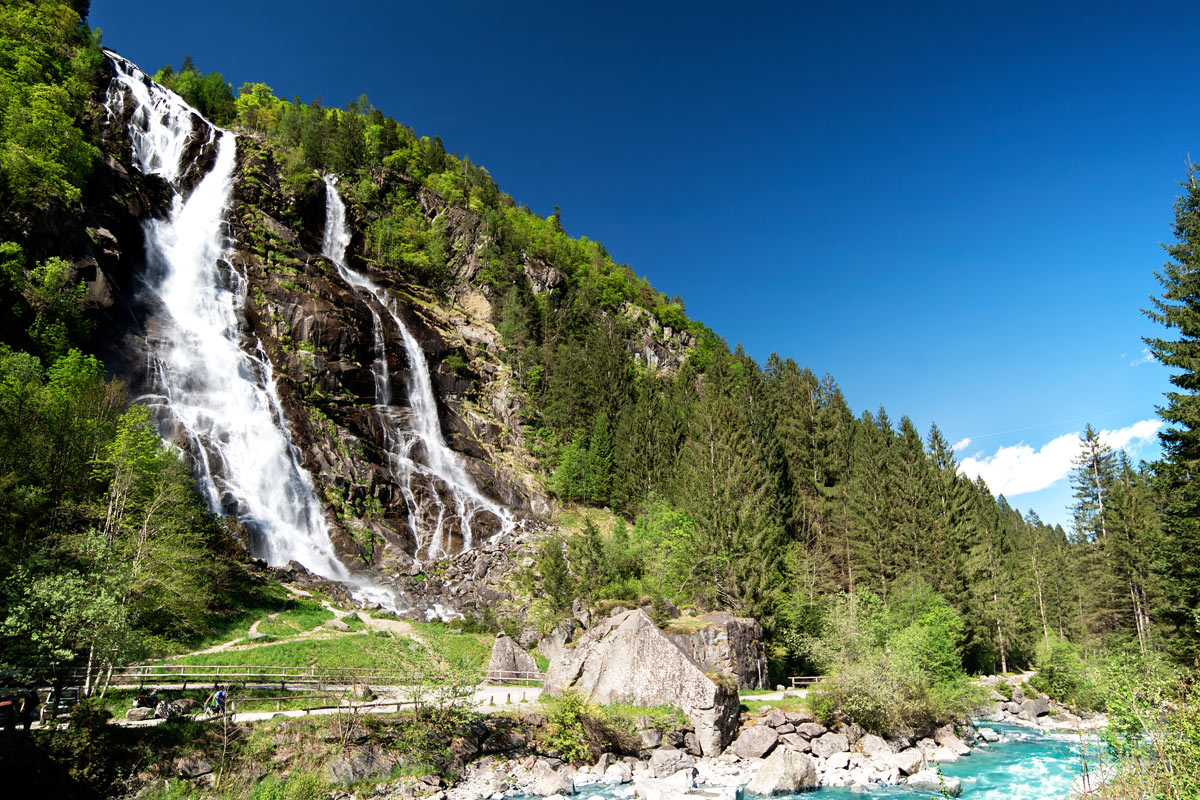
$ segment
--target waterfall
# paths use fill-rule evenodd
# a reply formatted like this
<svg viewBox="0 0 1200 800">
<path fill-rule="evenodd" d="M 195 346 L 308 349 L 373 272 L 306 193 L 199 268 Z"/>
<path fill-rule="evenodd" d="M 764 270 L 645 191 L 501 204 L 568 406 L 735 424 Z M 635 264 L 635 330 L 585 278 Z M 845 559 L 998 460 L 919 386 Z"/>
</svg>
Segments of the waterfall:
<svg viewBox="0 0 1200 800">
<path fill-rule="evenodd" d="M 150 81 L 138 67 L 107 50 L 117 73 L 107 92 L 107 112 L 120 121 L 128 97 L 135 107 L 128 125 L 135 163 L 144 173 L 162 176 L 175 190 L 168 218 L 143 222 L 147 261 L 142 290 L 152 309 L 146 348 L 155 392 L 142 398 L 153 410 L 165 437 L 186 441 L 196 474 L 215 514 L 236 516 L 251 532 L 250 552 L 276 566 L 294 560 L 324 578 L 355 583 L 359 596 L 394 607 L 395 599 L 383 589 L 353 578 L 333 549 L 325 512 L 298 449 L 291 440 L 288 424 L 262 344 L 242 330 L 247 278 L 230 264 L 233 247 L 224 221 L 231 205 L 236 151 L 235 135 L 209 123 L 177 95 Z M 198 137 L 217 152 L 214 164 L 187 195 L 181 177 L 196 165 L 185 160 Z M 253 355 L 240 342 L 245 337 Z"/>
<path fill-rule="evenodd" d="M 327 213 L 322 253 L 334 264 L 341 277 L 361 296 L 372 314 L 375 352 L 372 369 L 376 394 L 375 413 L 379 415 L 385 431 L 390 470 L 405 499 L 418 553 L 429 559 L 448 555 L 453 531 L 458 532 L 465 550 L 477 544 L 473 524 L 490 514 L 500 525 L 493 537 L 511 531 L 515 525 L 511 511 L 482 494 L 464 467 L 461 457 L 445 444 L 428 367 L 423 350 L 397 311 L 394 299 L 381 287 L 346 264 L 345 254 L 351 238 L 346 222 L 345 207 L 332 176 L 325 176 Z M 407 416 L 390 402 L 393 394 L 387 355 L 387 340 L 380 308 L 399 332 L 410 365 L 406 385 L 409 407 Z"/>
</svg>

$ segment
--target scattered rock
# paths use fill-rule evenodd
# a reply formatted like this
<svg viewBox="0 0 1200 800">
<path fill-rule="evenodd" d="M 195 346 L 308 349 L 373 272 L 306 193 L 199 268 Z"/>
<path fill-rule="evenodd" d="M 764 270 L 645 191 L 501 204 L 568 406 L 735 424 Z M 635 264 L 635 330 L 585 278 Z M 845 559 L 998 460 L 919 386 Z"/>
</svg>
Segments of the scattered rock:
<svg viewBox="0 0 1200 800">
<path fill-rule="evenodd" d="M 835 753 L 848 751 L 849 747 L 849 741 L 846 735 L 841 733 L 827 733 L 811 741 L 811 746 L 813 754 L 823 758 L 827 758 Z"/>
<path fill-rule="evenodd" d="M 695 759 L 686 752 L 673 748 L 665 747 L 654 750 L 650 755 L 649 768 L 656 778 L 660 778 L 694 767 Z"/>
<path fill-rule="evenodd" d="M 338 631 L 347 632 L 351 630 L 350 626 L 342 620 L 337 618 L 333 618 L 325 621 L 324 626 Z"/>
<path fill-rule="evenodd" d="M 537 796 L 548 797 L 554 795 L 572 795 L 576 792 L 573 778 L 565 771 L 557 771 L 547 761 L 539 760 L 533 768 L 534 781 L 528 789 L 528 793 Z"/>
<path fill-rule="evenodd" d="M 126 719 L 134 721 L 143 721 L 154 717 L 154 709 L 142 707 L 135 707 L 126 711 Z"/>
<path fill-rule="evenodd" d="M 357 748 L 333 758 L 327 765 L 326 776 L 330 783 L 345 786 L 364 780 L 382 778 L 387 776 L 396 764 L 396 760 L 385 752 L 381 747 L 372 744 Z"/>
<path fill-rule="evenodd" d="M 764 758 L 776 745 L 780 737 L 774 729 L 765 725 L 755 725 L 745 729 L 731 745 L 730 750 L 740 757 L 745 759 Z"/>
</svg>

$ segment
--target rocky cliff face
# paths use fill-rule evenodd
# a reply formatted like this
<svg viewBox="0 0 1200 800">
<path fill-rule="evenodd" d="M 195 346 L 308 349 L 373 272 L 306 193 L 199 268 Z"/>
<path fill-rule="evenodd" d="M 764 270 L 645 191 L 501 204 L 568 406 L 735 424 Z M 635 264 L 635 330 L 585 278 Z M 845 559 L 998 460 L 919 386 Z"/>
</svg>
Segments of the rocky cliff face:
<svg viewBox="0 0 1200 800">
<path fill-rule="evenodd" d="M 351 238 L 344 263 L 385 289 L 404 325 L 417 340 L 432 380 L 442 435 L 482 494 L 514 512 L 516 528 L 498 539 L 501 520 L 483 513 L 472 521 L 473 545 L 489 542 L 459 563 L 468 543 L 452 512 L 445 521 L 446 553 L 421 552 L 415 515 L 452 507 L 450 487 L 433 481 L 417 488 L 397 479 L 391 461 L 392 423 L 411 411 L 411 398 L 393 395 L 394 418 L 375 413 L 376 388 L 371 368 L 377 349 L 371 310 L 322 253 L 327 196 L 320 176 L 284 179 L 285 169 L 272 145 L 247 134 L 238 137 L 233 201 L 227 219 L 234 248 L 224 271 L 247 285 L 241 330 L 243 350 L 260 350 L 270 363 L 290 434 L 326 508 L 334 547 L 344 562 L 406 592 L 419 589 L 435 601 L 476 606 L 503 600 L 500 582 L 487 577 L 503 554 L 543 526 L 539 520 L 551 511 L 537 462 L 526 447 L 522 431 L 524 396 L 510 378 L 494 320 L 493 299 L 479 281 L 481 248 L 488 244 L 486 227 L 472 211 L 450 205 L 430 189 L 414 184 L 405 187 L 424 217 L 444 233 L 451 284 L 434 291 L 401 265 L 369 260 L 362 233 L 378 210 L 346 202 Z M 127 127 L 135 111 L 132 99 L 104 107 L 105 86 L 99 86 L 92 122 L 104 146 L 78 218 L 58 237 L 87 287 L 95 348 L 134 396 L 155 391 L 147 344 L 164 333 L 155 327 L 155 300 L 142 290 L 146 263 L 143 223 L 168 215 L 171 191 L 165 182 L 134 167 Z M 662 329 L 648 312 L 629 306 L 625 314 L 636 323 L 627 347 L 648 365 L 665 371 L 677 368 L 691 342 L 686 334 Z M 211 167 L 216 154 L 207 128 L 197 116 L 194 134 L 186 143 L 180 185 L 189 192 Z M 560 269 L 535 257 L 525 258 L 524 277 L 531 293 L 553 293 L 565 283 Z M 386 329 L 388 370 L 400 389 L 412 367 L 395 331 Z M 435 587 L 420 562 L 450 555 Z M 189 444 L 178 434 L 176 441 L 186 452 Z"/>
</svg>

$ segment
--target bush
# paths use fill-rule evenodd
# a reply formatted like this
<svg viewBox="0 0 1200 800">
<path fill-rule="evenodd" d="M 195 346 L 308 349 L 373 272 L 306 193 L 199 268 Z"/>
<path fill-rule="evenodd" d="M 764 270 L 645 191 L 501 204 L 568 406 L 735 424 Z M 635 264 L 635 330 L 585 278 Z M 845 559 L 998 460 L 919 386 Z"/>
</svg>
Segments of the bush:
<svg viewBox="0 0 1200 800">
<path fill-rule="evenodd" d="M 1101 665 L 1087 663 L 1082 656 L 1077 646 L 1056 637 L 1039 644 L 1035 660 L 1037 672 L 1028 682 L 1031 687 L 1070 707 L 1077 709 L 1096 710 L 1104 708 L 1106 704 L 1106 693 L 1101 682 L 1095 674 Z"/>
<path fill-rule="evenodd" d="M 610 712 L 589 702 L 576 692 L 566 691 L 562 697 L 548 702 L 548 723 L 543 742 L 547 749 L 557 752 L 562 760 L 573 764 L 592 763 L 604 752 L 635 754 L 639 744 L 632 732 L 632 727 L 619 707 Z"/>
</svg>

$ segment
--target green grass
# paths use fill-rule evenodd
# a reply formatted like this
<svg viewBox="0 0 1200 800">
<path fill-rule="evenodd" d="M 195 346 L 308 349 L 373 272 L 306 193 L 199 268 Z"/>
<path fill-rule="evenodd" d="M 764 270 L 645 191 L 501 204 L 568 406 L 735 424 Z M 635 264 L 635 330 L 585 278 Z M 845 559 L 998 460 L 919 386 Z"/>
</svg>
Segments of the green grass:
<svg viewBox="0 0 1200 800">
<path fill-rule="evenodd" d="M 795 696 L 785 696 L 781 701 L 765 701 L 743 700 L 741 703 L 741 709 L 746 712 L 756 712 L 766 708 L 772 708 L 779 709 L 786 712 L 797 712 L 803 710 L 809 710 L 806 700 Z"/>
<path fill-rule="evenodd" d="M 209 618 L 207 631 L 181 646 L 179 652 L 204 649 L 244 637 L 252 624 L 267 615 L 281 610 L 291 595 L 278 583 L 270 582 L 257 585 L 230 597 L 231 609 L 224 613 L 215 614 Z"/>
<path fill-rule="evenodd" d="M 319 603 L 303 597 L 297 597 L 287 600 L 287 609 L 275 615 L 275 619 L 264 619 L 258 625 L 258 632 L 277 639 L 285 638 L 315 629 L 328 620 L 333 619 L 335 615 Z"/>
<path fill-rule="evenodd" d="M 276 711 L 275 701 L 265 701 L 260 698 L 284 697 L 278 710 L 287 711 L 333 705 L 338 702 L 338 698 L 315 696 L 326 693 L 310 692 L 282 692 L 277 688 L 263 689 L 235 689 L 231 694 L 237 712 Z M 111 690 L 97 702 L 116 717 L 122 718 L 131 707 L 134 698 L 149 691 L 123 690 Z M 161 692 L 159 697 L 171 701 L 186 698 L 190 698 L 203 705 L 213 690 L 210 686 L 193 690 Z"/>
<path fill-rule="evenodd" d="M 649 718 L 656 729 L 665 732 L 682 728 L 688 725 L 687 717 L 681 710 L 665 705 L 650 707 L 620 704 L 610 704 L 600 706 L 602 713 L 613 723 L 624 726 L 629 730 L 633 730 L 638 719 L 644 716 Z"/>
<path fill-rule="evenodd" d="M 414 629 L 429 645 L 435 656 L 456 672 L 479 673 L 485 668 L 489 659 L 494 635 L 484 634 L 451 633 L 452 628 L 443 623 L 412 623 Z"/>
<path fill-rule="evenodd" d="M 306 667 L 379 668 L 412 668 L 431 669 L 435 667 L 426 648 L 414 640 L 377 633 L 349 633 L 330 638 L 283 641 L 240 650 L 191 655 L 172 660 L 173 664 L 187 664 L 199 666 L 225 665 Z"/>
</svg>

